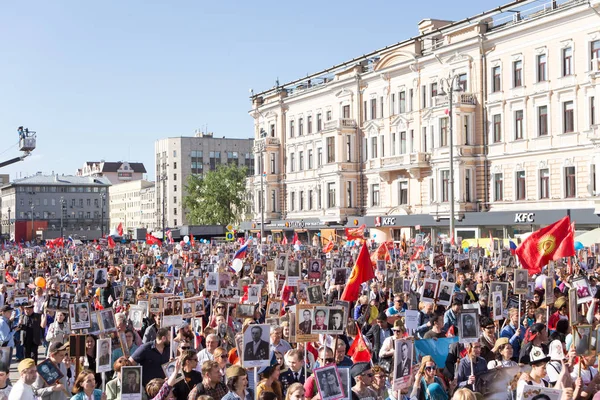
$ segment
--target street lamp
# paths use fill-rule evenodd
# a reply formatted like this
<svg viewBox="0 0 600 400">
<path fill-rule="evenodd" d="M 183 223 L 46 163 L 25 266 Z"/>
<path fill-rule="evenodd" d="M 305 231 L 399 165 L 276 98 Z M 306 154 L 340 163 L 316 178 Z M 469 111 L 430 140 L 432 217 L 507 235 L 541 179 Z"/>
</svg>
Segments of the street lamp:
<svg viewBox="0 0 600 400">
<path fill-rule="evenodd" d="M 163 163 L 162 166 L 164 172 L 159 176 L 159 181 L 162 181 L 162 194 L 161 198 L 162 208 L 162 236 L 163 244 L 165 239 L 166 225 L 166 184 L 168 176 L 165 170 L 168 165 Z"/>
<path fill-rule="evenodd" d="M 60 237 L 62 238 L 64 237 L 63 230 L 63 220 L 65 209 L 65 201 L 64 197 L 61 197 L 60 200 L 60 209 L 61 207 L 60 214 L 60 223 L 61 221 L 60 230 Z"/>
<path fill-rule="evenodd" d="M 455 75 L 447 78 L 442 78 L 442 82 L 446 83 L 449 89 L 448 98 L 449 96 L 449 108 L 448 112 L 449 120 L 449 175 L 448 188 L 450 212 L 449 233 L 451 241 L 454 238 L 455 226 L 454 183 L 454 168 L 453 161 L 454 163 L 453 140 L 453 97 L 454 91 L 461 92 L 462 88 L 458 86 L 455 88 L 454 86 L 458 83 L 459 75 Z M 444 95 L 446 94 L 442 88 L 440 95 Z"/>
<path fill-rule="evenodd" d="M 8 238 L 10 241 L 11 237 L 11 209 L 9 205 L 8 210 Z"/>
<path fill-rule="evenodd" d="M 104 235 L 104 209 L 106 193 L 100 193 L 101 205 L 101 236 L 103 239 Z"/>
<path fill-rule="evenodd" d="M 262 171 L 260 172 L 261 176 L 260 183 L 260 189 L 261 221 L 261 238 L 259 244 L 261 244 L 264 239 L 264 219 L 265 201 L 265 197 L 263 185 L 263 180 L 267 177 L 265 176 L 264 159 L 264 147 L 260 157 L 261 161 L 261 167 Z"/>
<path fill-rule="evenodd" d="M 34 211 L 35 207 L 32 201 L 31 206 L 31 243 L 33 243 L 34 239 Z"/>
</svg>

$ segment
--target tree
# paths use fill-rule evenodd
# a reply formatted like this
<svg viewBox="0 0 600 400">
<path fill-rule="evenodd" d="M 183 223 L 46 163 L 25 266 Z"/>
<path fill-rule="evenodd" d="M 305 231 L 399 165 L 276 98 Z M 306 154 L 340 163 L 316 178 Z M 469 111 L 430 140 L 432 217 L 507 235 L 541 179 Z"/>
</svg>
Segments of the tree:
<svg viewBox="0 0 600 400">
<path fill-rule="evenodd" d="M 245 166 L 240 167 L 235 165 L 219 165 L 216 170 L 200 175 L 192 174 L 188 176 L 186 188 L 186 195 L 183 200 L 183 204 L 186 210 L 188 220 L 190 224 L 215 225 L 226 225 L 240 221 L 244 209 L 246 205 L 245 197 L 246 189 L 246 174 L 247 170 Z"/>
</svg>

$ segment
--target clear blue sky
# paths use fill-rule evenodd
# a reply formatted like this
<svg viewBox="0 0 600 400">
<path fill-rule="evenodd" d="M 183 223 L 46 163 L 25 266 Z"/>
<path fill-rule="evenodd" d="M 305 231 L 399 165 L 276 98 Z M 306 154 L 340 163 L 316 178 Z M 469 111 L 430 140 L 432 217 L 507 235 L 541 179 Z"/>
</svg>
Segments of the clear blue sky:
<svg viewBox="0 0 600 400">
<path fill-rule="evenodd" d="M 0 118 L 0 162 L 18 155 L 16 127 L 23 125 L 38 132 L 38 148 L 27 161 L 0 169 L 0 173 L 29 175 L 39 171 L 72 174 L 86 161 L 103 159 L 112 161 L 125 160 L 144 162 L 152 180 L 154 175 L 154 143 L 156 139 L 171 136 L 188 136 L 205 125 L 218 136 L 252 137 L 252 119 L 248 116 L 250 87 L 257 92 L 273 87 L 277 77 L 284 83 L 416 35 L 418 21 L 425 18 L 456 20 L 489 10 L 507 2 L 497 0 L 357 1 L 186 1 L 130 0 L 84 1 L 5 1 L 0 8 Z"/>
</svg>

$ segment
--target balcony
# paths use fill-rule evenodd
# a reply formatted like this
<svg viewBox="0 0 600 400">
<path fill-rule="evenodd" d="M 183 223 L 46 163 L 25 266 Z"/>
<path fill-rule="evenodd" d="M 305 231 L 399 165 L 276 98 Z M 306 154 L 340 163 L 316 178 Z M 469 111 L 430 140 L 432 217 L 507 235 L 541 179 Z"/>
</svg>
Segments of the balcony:
<svg viewBox="0 0 600 400">
<path fill-rule="evenodd" d="M 352 129 L 356 128 L 357 125 L 355 120 L 350 118 L 339 118 L 341 119 L 337 119 L 324 122 L 324 131 L 337 129 L 339 130 L 348 129 Z"/>
<path fill-rule="evenodd" d="M 600 76 L 600 59 L 596 58 L 593 58 L 591 62 L 591 68 L 589 72 L 590 76 L 596 78 L 599 76 Z"/>
<path fill-rule="evenodd" d="M 600 144 L 600 125 L 596 124 L 591 126 L 590 130 L 586 131 L 586 135 L 588 140 L 589 140 L 595 144 Z"/>
<path fill-rule="evenodd" d="M 459 106 L 463 105 L 474 106 L 476 105 L 476 98 L 475 94 L 471 93 L 455 93 L 455 99 L 454 106 Z M 434 107 L 448 106 L 449 100 L 449 95 L 447 94 L 445 95 L 441 95 L 434 97 Z"/>
<path fill-rule="evenodd" d="M 424 170 L 430 167 L 430 154 L 422 152 L 415 152 L 408 154 L 403 154 L 395 156 L 382 158 L 378 160 L 371 160 L 369 165 L 373 168 L 378 168 L 380 174 L 387 174 L 396 171 L 406 171 L 414 178 L 418 178 Z"/>
<path fill-rule="evenodd" d="M 267 148 L 274 147 L 279 147 L 280 145 L 280 141 L 278 138 L 274 137 L 262 137 L 260 138 L 255 140 L 254 147 L 253 149 L 254 153 L 259 153 L 266 150 Z"/>
</svg>

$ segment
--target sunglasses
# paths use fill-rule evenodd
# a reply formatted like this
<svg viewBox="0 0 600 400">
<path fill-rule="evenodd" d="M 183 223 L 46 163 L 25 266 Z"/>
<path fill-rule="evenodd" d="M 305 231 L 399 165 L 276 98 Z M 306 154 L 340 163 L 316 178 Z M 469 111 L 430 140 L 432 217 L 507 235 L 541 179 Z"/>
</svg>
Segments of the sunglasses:
<svg viewBox="0 0 600 400">
<path fill-rule="evenodd" d="M 364 374 L 362 375 L 370 378 L 373 378 L 374 377 L 374 373 L 370 373 L 368 374 Z"/>
<path fill-rule="evenodd" d="M 426 366 L 425 369 L 426 371 L 430 371 L 435 370 L 435 367 L 433 366 Z"/>
<path fill-rule="evenodd" d="M 333 363 L 335 361 L 334 358 L 327 358 L 322 360 L 326 362 L 324 363 Z"/>
</svg>

